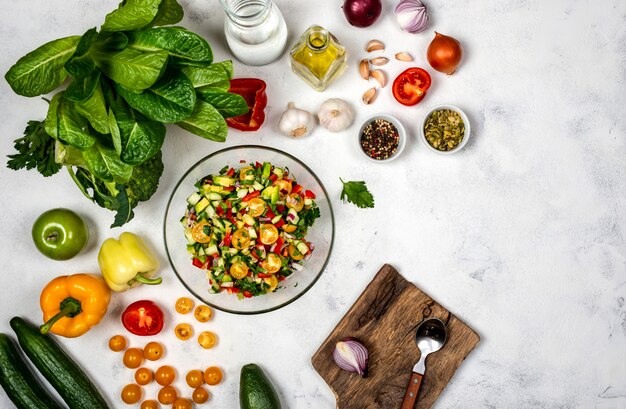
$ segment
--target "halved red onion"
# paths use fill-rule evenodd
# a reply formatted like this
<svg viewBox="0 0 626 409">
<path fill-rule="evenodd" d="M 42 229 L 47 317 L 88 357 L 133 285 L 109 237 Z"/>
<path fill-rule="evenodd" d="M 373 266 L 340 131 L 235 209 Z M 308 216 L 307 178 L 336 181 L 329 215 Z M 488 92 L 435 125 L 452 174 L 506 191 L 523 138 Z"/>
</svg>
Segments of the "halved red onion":
<svg viewBox="0 0 626 409">
<path fill-rule="evenodd" d="M 351 338 L 348 338 L 343 341 L 337 342 L 333 354 L 333 358 L 335 362 L 340 368 L 350 372 L 355 372 L 365 378 L 367 375 L 367 369 L 369 356 L 367 348 L 363 344 L 356 340 Z"/>
</svg>

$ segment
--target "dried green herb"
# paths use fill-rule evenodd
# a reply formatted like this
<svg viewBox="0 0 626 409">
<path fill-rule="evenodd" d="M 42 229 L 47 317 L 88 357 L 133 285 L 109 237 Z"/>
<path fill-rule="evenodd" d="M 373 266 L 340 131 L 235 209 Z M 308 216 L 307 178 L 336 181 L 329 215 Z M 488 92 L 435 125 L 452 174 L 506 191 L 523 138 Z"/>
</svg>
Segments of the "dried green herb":
<svg viewBox="0 0 626 409">
<path fill-rule="evenodd" d="M 433 148 L 442 151 L 450 151 L 457 147 L 463 139 L 465 131 L 465 126 L 461 117 L 458 112 L 452 110 L 445 109 L 432 112 L 424 124 L 424 134 L 426 139 Z"/>
</svg>

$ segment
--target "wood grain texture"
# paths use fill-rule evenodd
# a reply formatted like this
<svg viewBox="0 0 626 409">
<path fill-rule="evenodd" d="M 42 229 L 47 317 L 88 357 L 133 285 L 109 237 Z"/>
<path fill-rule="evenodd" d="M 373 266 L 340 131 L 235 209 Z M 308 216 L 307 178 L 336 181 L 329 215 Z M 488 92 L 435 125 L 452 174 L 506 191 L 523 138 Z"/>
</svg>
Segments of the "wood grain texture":
<svg viewBox="0 0 626 409">
<path fill-rule="evenodd" d="M 423 409 L 431 407 L 463 361 L 480 340 L 479 336 L 468 326 L 427 295 L 405 279 L 392 266 L 385 264 L 313 356 L 312 361 L 313 366 L 331 388 L 337 397 L 337 409 L 400 409 L 414 364 L 420 359 L 420 353 L 415 343 L 415 331 L 421 320 L 430 317 L 438 317 L 446 324 L 448 333 L 447 342 L 441 350 L 429 356 L 426 362 L 426 373 L 420 389 L 416 408 Z M 367 379 L 342 370 L 333 362 L 332 355 L 335 343 L 347 337 L 353 337 L 364 343 L 369 348 L 369 371 Z"/>
</svg>

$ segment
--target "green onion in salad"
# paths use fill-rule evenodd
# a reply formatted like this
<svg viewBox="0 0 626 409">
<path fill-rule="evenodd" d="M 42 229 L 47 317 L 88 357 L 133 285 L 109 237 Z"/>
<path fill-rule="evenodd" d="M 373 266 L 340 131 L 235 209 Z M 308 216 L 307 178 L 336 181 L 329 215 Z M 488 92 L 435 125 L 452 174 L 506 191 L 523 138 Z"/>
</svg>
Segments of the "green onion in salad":
<svg viewBox="0 0 626 409">
<path fill-rule="evenodd" d="M 214 293 L 225 291 L 236 294 L 240 300 L 276 291 L 280 282 L 303 268 L 302 262 L 310 256 L 314 248 L 305 238 L 308 229 L 320 215 L 313 192 L 298 184 L 287 168 L 279 168 L 268 162 L 263 163 L 255 162 L 238 169 L 226 165 L 217 175 L 209 175 L 196 182 L 197 191 L 189 195 L 187 210 L 181 220 L 187 242 L 187 250 L 191 254 L 193 266 L 206 270 L 210 285 L 209 292 Z"/>
</svg>

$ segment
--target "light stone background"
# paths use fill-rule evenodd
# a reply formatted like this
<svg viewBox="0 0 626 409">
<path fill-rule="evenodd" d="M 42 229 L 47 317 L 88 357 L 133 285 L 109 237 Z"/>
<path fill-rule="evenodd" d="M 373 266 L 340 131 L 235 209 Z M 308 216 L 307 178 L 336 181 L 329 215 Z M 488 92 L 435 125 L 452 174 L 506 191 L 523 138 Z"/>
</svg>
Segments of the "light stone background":
<svg viewBox="0 0 626 409">
<path fill-rule="evenodd" d="M 264 68 L 235 64 L 236 77 L 257 76 L 268 82 L 267 121 L 259 132 L 245 135 L 232 130 L 225 145 L 209 142 L 170 126 L 164 148 L 166 169 L 156 196 L 136 209 L 137 217 L 124 228 L 146 236 L 162 259 L 164 284 L 157 289 L 145 287 L 113 297 L 105 322 L 78 339 L 61 339 L 63 347 L 84 366 L 114 407 L 123 407 L 118 394 L 133 374 L 121 365 L 121 356 L 106 349 L 107 338 L 123 331 L 117 317 L 129 301 L 156 297 L 168 311 L 168 323 L 159 339 L 167 346 L 166 362 L 179 368 L 178 389 L 190 394 L 182 379 L 185 368 L 219 365 L 226 371 L 224 383 L 211 389 L 211 408 L 237 408 L 239 367 L 252 361 L 261 364 L 274 380 L 286 408 L 334 409 L 334 396 L 310 365 L 310 357 L 385 261 L 394 264 L 401 273 L 472 326 L 483 338 L 478 348 L 468 357 L 437 403 L 438 408 L 626 408 L 626 251 L 625 242 L 626 145 L 626 4 L 622 1 L 428 1 L 432 23 L 426 33 L 412 36 L 399 30 L 392 12 L 395 1 L 384 0 L 384 15 L 373 27 L 358 30 L 346 24 L 338 0 L 313 2 L 276 0 L 286 17 L 292 45 L 305 27 L 318 22 L 333 32 L 350 50 L 350 64 L 345 74 L 324 93 L 316 93 L 290 71 L 287 56 Z M 217 312 L 213 321 L 204 327 L 219 334 L 219 347 L 203 352 L 194 341 L 178 343 L 171 330 L 181 318 L 172 314 L 174 299 L 187 294 L 167 264 L 162 239 L 162 222 L 166 201 L 177 180 L 189 166 L 215 149 L 249 143 L 277 147 L 298 156 L 318 174 L 330 193 L 336 216 L 336 244 L 326 272 L 308 294 L 282 310 L 259 316 L 243 317 Z M 109 230 L 112 214 L 86 201 L 64 172 L 45 180 L 35 172 L 13 172 L 1 166 L 2 290 L 0 300 L 0 332 L 11 332 L 7 321 L 16 314 L 39 321 L 38 294 L 45 283 L 59 274 L 97 271 L 96 254 L 102 240 L 122 230 Z M 416 65 L 428 68 L 424 53 L 435 30 L 457 37 L 464 46 L 464 61 L 452 77 L 431 71 L 434 82 L 425 99 L 417 107 L 405 108 L 394 102 L 388 85 L 373 105 L 363 106 L 359 97 L 369 86 L 358 76 L 356 68 L 366 41 L 375 37 L 387 43 L 387 56 L 406 49 L 416 57 Z M 105 14 L 117 6 L 115 1 L 77 0 L 4 1 L 0 7 L 0 71 L 5 72 L 20 56 L 51 39 L 81 33 L 102 22 Z M 87 251 L 69 262 L 52 262 L 35 251 L 29 231 L 36 216 L 56 205 L 75 209 L 89 221 L 93 237 Z M 296 141 L 277 134 L 277 120 L 289 101 L 313 112 L 326 97 L 346 97 L 358 112 L 354 126 L 337 135 L 318 129 L 312 136 Z M 447 158 L 427 151 L 417 138 L 418 122 L 429 107 L 443 103 L 457 104 L 468 112 L 473 136 L 463 152 Z M 370 113 L 389 112 L 403 120 L 410 137 L 405 151 L 399 159 L 389 164 L 371 164 L 356 149 L 355 140 L 359 125 Z M 43 117 L 47 104 L 39 99 L 17 97 L 2 80 L 0 102 L 3 110 L 1 158 L 12 152 L 12 140 L 20 135 L 27 119 Z M 207 37 L 218 60 L 231 58 L 221 31 L 224 15 L 216 0 L 182 0 L 186 14 L 182 25 Z M 365 180 L 376 199 L 376 208 L 364 211 L 339 201 L 339 178 Z M 391 80 L 408 65 L 394 61 L 384 68 Z M 12 406 L 0 392 L 0 408 Z M 133 346 L 146 341 L 130 337 Z M 149 387 L 146 393 L 155 397 L 156 388 Z"/>
</svg>

